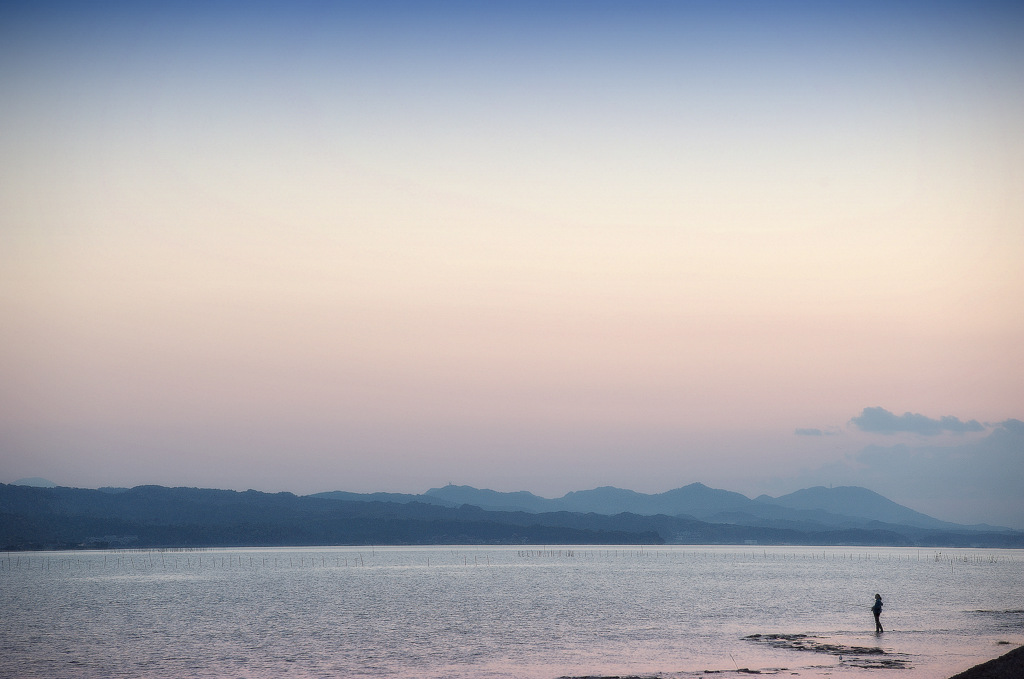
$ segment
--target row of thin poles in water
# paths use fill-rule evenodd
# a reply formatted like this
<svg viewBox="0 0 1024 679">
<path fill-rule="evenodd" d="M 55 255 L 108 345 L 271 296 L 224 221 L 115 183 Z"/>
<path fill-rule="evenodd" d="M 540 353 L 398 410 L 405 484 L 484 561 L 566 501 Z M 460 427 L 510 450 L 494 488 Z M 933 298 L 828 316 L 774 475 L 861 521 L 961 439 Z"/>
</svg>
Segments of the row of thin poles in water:
<svg viewBox="0 0 1024 679">
<path fill-rule="evenodd" d="M 41 556 L 37 557 L 17 555 L 0 558 L 0 571 L 25 569 L 46 570 L 67 570 L 75 568 L 95 569 L 122 568 L 153 568 L 158 565 L 164 568 L 244 567 L 269 566 L 277 567 L 350 566 L 365 566 L 362 555 L 356 554 L 351 558 L 338 556 L 329 558 L 325 555 L 320 557 L 303 556 L 297 557 L 257 557 L 241 555 L 211 556 L 168 557 L 162 554 L 143 554 L 137 552 L 131 555 L 105 554 L 101 564 L 98 558 L 60 557 Z"/>
<path fill-rule="evenodd" d="M 151 569 L 159 565 L 162 569 L 223 568 L 290 567 L 366 567 L 362 553 L 327 555 L 252 555 L 182 554 L 175 550 L 150 550 L 134 549 L 113 551 L 104 555 L 101 563 L 97 555 L 85 558 L 74 556 L 35 556 L 23 553 L 13 553 L 0 557 L 0 572 L 20 570 L 70 570 L 74 569 L 103 570 L 112 568 Z M 519 549 L 515 553 L 518 559 L 565 559 L 584 558 L 588 560 L 634 558 L 688 558 L 712 561 L 801 561 L 805 560 L 891 562 L 936 562 L 950 565 L 996 563 L 1011 558 L 1003 554 L 951 553 L 918 551 L 914 553 L 891 553 L 815 552 L 788 553 L 775 550 L 666 550 L 641 548 L 633 549 L 556 549 L 544 548 Z M 460 550 L 451 550 L 448 558 L 426 555 L 426 566 L 457 565 L 461 555 L 461 565 L 493 565 L 491 555 L 478 549 L 471 556 Z"/>
<path fill-rule="evenodd" d="M 820 560 L 843 561 L 926 561 L 962 563 L 996 563 L 1007 559 L 1006 555 L 984 554 L 944 554 L 940 552 L 924 555 L 920 549 L 915 554 L 894 553 L 869 553 L 835 552 L 829 553 L 827 549 L 820 552 L 786 553 L 768 549 L 747 551 L 721 550 L 673 550 L 669 551 L 645 549 L 638 550 L 557 550 L 544 548 L 539 550 L 518 550 L 517 556 L 529 558 L 538 557 L 572 558 L 578 556 L 628 557 L 641 556 L 668 557 L 689 556 L 711 560 L 728 560 L 743 561 L 764 560 L 779 561 Z"/>
</svg>

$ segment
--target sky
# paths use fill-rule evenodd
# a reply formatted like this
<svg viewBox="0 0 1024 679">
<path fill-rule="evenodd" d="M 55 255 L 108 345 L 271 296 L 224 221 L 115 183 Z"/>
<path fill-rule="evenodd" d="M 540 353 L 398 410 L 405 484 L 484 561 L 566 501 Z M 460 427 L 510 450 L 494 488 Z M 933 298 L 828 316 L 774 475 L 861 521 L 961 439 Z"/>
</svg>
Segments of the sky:
<svg viewBox="0 0 1024 679">
<path fill-rule="evenodd" d="M 0 482 L 36 476 L 79 488 L 152 484 L 310 493 L 329 490 L 419 492 L 448 482 L 553 497 L 606 484 L 654 494 L 696 482 L 754 495 L 779 495 L 812 485 L 861 485 L 939 519 L 1024 527 L 1024 7 L 1011 2 L 558 2 L 3 3 L 0 16 Z"/>
</svg>

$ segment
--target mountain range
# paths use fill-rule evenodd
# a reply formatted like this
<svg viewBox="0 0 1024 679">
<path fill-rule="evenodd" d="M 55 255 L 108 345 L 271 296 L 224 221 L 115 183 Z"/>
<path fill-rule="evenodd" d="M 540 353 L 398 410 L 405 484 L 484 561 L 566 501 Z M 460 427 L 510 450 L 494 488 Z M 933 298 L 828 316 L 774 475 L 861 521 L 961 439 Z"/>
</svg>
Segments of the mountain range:
<svg viewBox="0 0 1024 679">
<path fill-rule="evenodd" d="M 776 498 L 764 496 L 752 499 L 734 492 L 710 488 L 698 483 L 655 495 L 610 487 L 574 492 L 557 499 L 546 499 L 527 492 L 507 493 L 450 484 L 421 494 L 355 493 L 336 491 L 311 495 L 154 486 L 92 489 L 0 484 L 0 549 L 147 548 L 249 546 L 464 544 L 752 544 L 1024 547 L 1024 531 L 947 523 L 911 510 L 861 487 L 810 488 Z"/>
<path fill-rule="evenodd" d="M 576 512 L 608 515 L 631 513 L 645 516 L 662 515 L 691 518 L 707 522 L 751 526 L 814 530 L 829 528 L 877 528 L 879 523 L 934 530 L 1003 530 L 998 527 L 983 525 L 968 526 L 939 520 L 901 505 L 865 488 L 848 486 L 834 488 L 816 487 L 801 490 L 775 498 L 764 495 L 751 499 L 737 492 L 711 488 L 700 483 L 693 484 L 658 494 L 646 494 L 614 487 L 602 487 L 591 490 L 571 492 L 559 498 L 547 499 L 525 491 L 503 492 L 450 484 L 439 488 L 432 488 L 422 495 L 377 493 L 361 494 L 336 491 L 315 494 L 314 497 L 355 501 L 420 502 L 452 507 L 468 504 L 492 511 L 555 512 Z"/>
</svg>

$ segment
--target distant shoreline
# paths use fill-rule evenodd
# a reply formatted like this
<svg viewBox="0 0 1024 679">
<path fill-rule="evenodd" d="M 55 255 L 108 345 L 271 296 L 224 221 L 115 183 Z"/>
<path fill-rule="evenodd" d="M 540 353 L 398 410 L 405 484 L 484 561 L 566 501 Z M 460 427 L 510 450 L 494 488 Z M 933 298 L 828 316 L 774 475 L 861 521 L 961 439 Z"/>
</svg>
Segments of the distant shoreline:
<svg viewBox="0 0 1024 679">
<path fill-rule="evenodd" d="M 395 497 L 334 492 L 317 496 L 178 487 L 140 486 L 129 489 L 44 488 L 0 483 L 0 548 L 11 551 L 89 548 L 166 548 L 352 545 L 436 545 L 459 544 L 500 545 L 695 545 L 859 547 L 1024 549 L 1024 531 L 982 530 L 968 526 L 951 527 L 928 517 L 921 519 L 933 527 L 880 522 L 877 511 L 865 509 L 859 517 L 831 514 L 828 501 L 813 513 L 752 500 L 741 495 L 693 484 L 663 496 L 651 496 L 643 514 L 630 504 L 640 494 L 619 489 L 595 489 L 588 505 L 585 492 L 575 493 L 572 506 L 517 507 L 521 495 L 467 488 L 435 489 L 422 496 Z M 871 493 L 872 501 L 887 508 L 890 501 Z M 825 495 L 849 489 L 808 489 Z M 871 492 L 864 489 L 851 489 L 859 495 Z"/>
<path fill-rule="evenodd" d="M 1018 679 L 1024 676 L 1024 646 L 1020 646 L 999 657 L 973 667 L 950 678 L 951 679 Z"/>
</svg>

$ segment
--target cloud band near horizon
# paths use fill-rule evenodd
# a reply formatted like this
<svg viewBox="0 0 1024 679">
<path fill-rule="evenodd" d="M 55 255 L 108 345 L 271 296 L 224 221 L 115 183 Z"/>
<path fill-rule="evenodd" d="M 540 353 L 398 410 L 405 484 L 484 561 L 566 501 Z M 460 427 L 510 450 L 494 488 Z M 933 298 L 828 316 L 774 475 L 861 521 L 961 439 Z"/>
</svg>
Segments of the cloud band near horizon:
<svg viewBox="0 0 1024 679">
<path fill-rule="evenodd" d="M 866 407 L 859 416 L 853 418 L 849 421 L 861 431 L 884 434 L 913 433 L 925 436 L 934 436 L 947 432 L 959 434 L 985 431 L 985 427 L 975 419 L 964 421 L 954 416 L 943 416 L 937 419 L 931 418 L 922 414 L 907 412 L 899 416 L 881 407 Z"/>
</svg>

